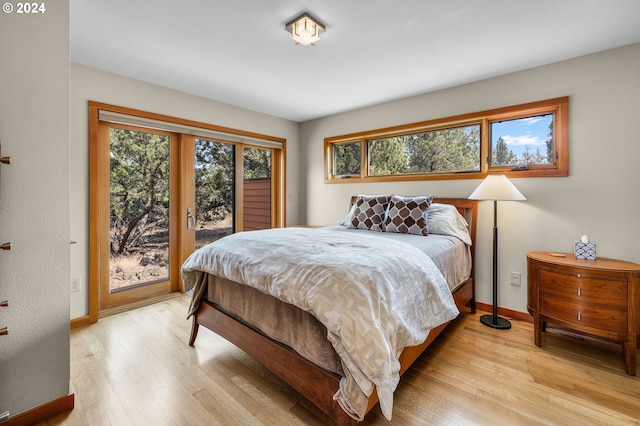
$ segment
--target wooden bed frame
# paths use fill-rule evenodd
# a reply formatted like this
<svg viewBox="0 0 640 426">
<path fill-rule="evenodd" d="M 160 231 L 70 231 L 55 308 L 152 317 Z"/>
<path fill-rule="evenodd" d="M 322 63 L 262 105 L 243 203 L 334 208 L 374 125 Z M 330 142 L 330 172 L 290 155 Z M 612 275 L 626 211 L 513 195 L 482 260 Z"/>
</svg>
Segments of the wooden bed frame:
<svg viewBox="0 0 640 426">
<path fill-rule="evenodd" d="M 199 326 L 202 325 L 224 338 L 246 352 L 277 376 L 301 394 L 339 425 L 356 425 L 358 421 L 349 416 L 332 397 L 339 388 L 340 377 L 319 367 L 305 359 L 285 346 L 261 334 L 217 309 L 203 300 L 193 318 L 192 328 L 189 345 L 193 346 L 197 336 Z M 475 244 L 477 209 L 477 201 L 457 198 L 437 198 L 432 202 L 454 205 L 470 224 L 470 232 L 473 244 L 471 248 L 472 260 L 472 269 L 470 278 L 453 293 L 454 299 L 460 311 L 467 310 L 475 314 L 475 286 L 474 282 L 475 260 Z M 400 357 L 401 368 L 400 373 L 402 375 L 449 323 L 445 323 L 431 331 L 425 342 L 421 345 L 405 348 Z M 373 392 L 368 404 L 367 413 L 378 403 L 377 393 Z"/>
</svg>

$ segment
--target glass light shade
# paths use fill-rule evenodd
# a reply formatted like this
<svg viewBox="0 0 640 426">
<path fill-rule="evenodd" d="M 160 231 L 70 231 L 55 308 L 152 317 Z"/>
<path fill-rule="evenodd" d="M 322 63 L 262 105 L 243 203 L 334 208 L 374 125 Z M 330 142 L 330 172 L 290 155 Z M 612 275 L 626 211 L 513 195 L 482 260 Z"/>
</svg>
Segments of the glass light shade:
<svg viewBox="0 0 640 426">
<path fill-rule="evenodd" d="M 294 25 L 294 30 L 292 34 L 292 38 L 297 42 L 303 45 L 307 45 L 311 44 L 319 39 L 316 25 L 311 20 L 305 17 L 298 21 Z"/>
<path fill-rule="evenodd" d="M 296 44 L 300 44 L 305 46 L 312 45 L 319 40 L 319 36 L 321 32 L 325 31 L 325 27 L 309 15 L 305 13 L 289 23 L 284 27 L 288 31 L 292 33 L 292 38 Z"/>
<path fill-rule="evenodd" d="M 489 175 L 484 179 L 476 189 L 468 198 L 475 200 L 517 201 L 527 200 L 523 195 L 511 182 L 505 175 Z"/>
</svg>

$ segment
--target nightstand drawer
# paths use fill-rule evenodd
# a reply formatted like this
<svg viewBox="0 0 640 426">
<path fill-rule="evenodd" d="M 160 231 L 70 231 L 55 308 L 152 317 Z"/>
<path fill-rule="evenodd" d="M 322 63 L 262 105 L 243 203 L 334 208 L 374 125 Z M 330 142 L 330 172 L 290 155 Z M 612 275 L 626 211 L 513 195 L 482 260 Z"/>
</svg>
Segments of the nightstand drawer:
<svg viewBox="0 0 640 426">
<path fill-rule="evenodd" d="M 627 307 L 625 306 L 618 308 L 612 306 L 593 303 L 583 303 L 574 299 L 567 299 L 546 294 L 541 293 L 539 303 L 540 314 L 587 327 L 589 327 L 616 332 L 623 333 L 627 333 L 628 320 Z"/>
<path fill-rule="evenodd" d="M 624 277 L 620 278 L 612 276 L 587 274 L 580 272 L 575 272 L 543 267 L 539 272 L 539 292 L 566 298 L 574 298 L 582 303 L 592 302 L 626 308 L 628 304 L 628 285 L 627 281 Z"/>
</svg>

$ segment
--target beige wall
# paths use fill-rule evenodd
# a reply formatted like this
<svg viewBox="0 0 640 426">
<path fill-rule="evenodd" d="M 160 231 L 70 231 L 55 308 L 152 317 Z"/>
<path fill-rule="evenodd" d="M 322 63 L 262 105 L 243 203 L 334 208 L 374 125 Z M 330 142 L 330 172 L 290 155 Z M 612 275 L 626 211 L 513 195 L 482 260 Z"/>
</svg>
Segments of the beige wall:
<svg viewBox="0 0 640 426">
<path fill-rule="evenodd" d="M 10 156 L 13 164 L 0 166 L 0 243 L 11 242 L 12 250 L 0 252 L 0 300 L 8 300 L 10 306 L 0 308 L 0 327 L 8 326 L 9 334 L 0 338 L 0 414 L 8 410 L 11 417 L 69 394 L 70 373 L 69 356 L 69 59 L 69 0 L 48 1 L 46 13 L 33 16 L 3 13 L 0 17 L 0 140 L 3 156 Z"/>
<path fill-rule="evenodd" d="M 514 183 L 527 198 L 525 202 L 499 202 L 499 305 L 526 312 L 526 252 L 537 250 L 572 252 L 574 240 L 584 234 L 597 243 L 597 255 L 640 262 L 640 244 L 636 241 L 640 234 L 640 189 L 637 171 L 640 157 L 640 133 L 638 127 L 640 108 L 640 43 L 621 48 L 406 99 L 306 122 L 301 125 L 300 136 L 305 148 L 302 159 L 306 172 L 303 192 L 307 196 L 302 214 L 308 223 L 320 225 L 334 224 L 344 216 L 349 197 L 356 193 L 434 194 L 438 196 L 467 197 L 481 181 L 477 180 L 433 181 L 389 183 L 325 184 L 323 178 L 323 138 L 332 136 L 478 111 L 568 95 L 570 100 L 570 177 L 560 178 L 512 179 Z M 481 302 L 491 303 L 492 239 L 492 202 L 480 202 L 477 254 L 477 296 Z M 522 272 L 522 286 L 509 285 L 509 271 Z"/>
<path fill-rule="evenodd" d="M 72 246 L 71 257 L 71 278 L 81 278 L 82 287 L 80 292 L 71 293 L 71 318 L 77 318 L 88 314 L 87 270 L 88 266 L 88 101 L 95 101 L 212 124 L 279 137 L 286 139 L 287 169 L 286 194 L 287 224 L 299 224 L 299 160 L 298 124 L 287 120 L 277 118 L 240 108 L 106 72 L 79 64 L 71 63 L 71 180 L 71 238 L 79 243 Z"/>
</svg>

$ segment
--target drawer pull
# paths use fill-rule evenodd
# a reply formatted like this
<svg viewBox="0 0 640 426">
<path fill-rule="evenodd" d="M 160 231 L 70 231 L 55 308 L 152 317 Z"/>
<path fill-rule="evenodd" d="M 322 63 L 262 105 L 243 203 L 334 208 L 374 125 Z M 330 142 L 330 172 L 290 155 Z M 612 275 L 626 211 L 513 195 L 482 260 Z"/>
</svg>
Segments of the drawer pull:
<svg viewBox="0 0 640 426">
<path fill-rule="evenodd" d="M 580 321 L 581 321 L 581 313 L 582 312 L 578 311 L 577 320 Z"/>
<path fill-rule="evenodd" d="M 581 278 L 581 274 L 579 272 L 577 275 L 577 278 Z"/>
<path fill-rule="evenodd" d="M 581 296 L 581 288 L 578 288 L 577 291 L 577 295 L 580 296 Z"/>
</svg>

